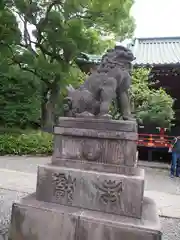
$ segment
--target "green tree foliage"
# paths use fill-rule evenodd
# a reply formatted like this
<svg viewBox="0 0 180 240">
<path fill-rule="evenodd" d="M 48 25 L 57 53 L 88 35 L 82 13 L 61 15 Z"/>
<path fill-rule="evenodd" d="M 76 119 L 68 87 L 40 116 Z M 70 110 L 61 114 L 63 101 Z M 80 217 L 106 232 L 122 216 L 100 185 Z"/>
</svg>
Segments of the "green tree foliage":
<svg viewBox="0 0 180 240">
<path fill-rule="evenodd" d="M 4 132 L 0 134 L 0 155 L 5 155 L 7 154 L 12 155 L 16 155 L 39 154 L 44 154 L 48 155 L 48 154 L 52 155 L 52 140 L 53 136 L 50 134 L 41 132 L 41 131 L 24 130 L 23 133 L 17 132 L 12 132 L 12 130 L 8 131 L 10 132 Z"/>
<path fill-rule="evenodd" d="M 38 79 L 36 79 L 34 75 L 28 72 L 25 72 L 16 67 L 13 66 L 8 69 L 9 71 L 4 74 L 1 70 L 0 77 L 1 81 L 0 82 L 0 125 L 7 127 L 28 127 L 32 125 L 38 125 L 40 118 L 40 85 Z"/>
<path fill-rule="evenodd" d="M 153 89 L 148 78 L 149 74 L 151 70 L 149 69 L 139 68 L 141 69 L 135 69 L 132 74 L 132 83 L 130 91 L 130 99 L 132 107 L 132 113 L 139 123 L 144 124 L 154 124 L 161 127 L 170 127 L 171 123 L 174 118 L 173 104 L 174 102 L 170 95 L 167 94 L 164 89 L 160 88 L 161 89 Z M 110 110 L 112 115 L 114 119 L 120 119 L 121 117 L 118 111 L 115 103 L 113 103 Z"/>
<path fill-rule="evenodd" d="M 165 127 L 170 127 L 171 123 L 174 118 L 173 104 L 174 102 L 170 95 L 167 94 L 164 89 L 160 88 L 161 89 L 154 89 L 152 88 L 148 79 L 149 74 L 151 70 L 145 69 L 141 68 L 143 69 L 140 69 L 134 70 L 133 75 L 131 93 L 131 102 L 132 100 L 135 115 L 138 121 L 146 124 L 151 123 L 158 125 L 156 126 Z"/>
<path fill-rule="evenodd" d="M 43 127 L 53 122 L 59 95 L 63 88 L 68 83 L 69 77 L 66 76 L 72 71 L 75 58 L 80 52 L 102 53 L 110 42 L 102 41 L 102 36 L 108 36 L 112 34 L 120 36 L 122 40 L 132 35 L 134 27 L 134 22 L 129 14 L 133 0 L 79 0 L 65 0 L 61 1 L 57 0 L 8 0 L 0 12 L 0 48 L 5 54 L 9 65 L 12 64 L 27 72 L 32 73 L 41 83 L 41 118 Z"/>
<path fill-rule="evenodd" d="M 10 5 L 4 1 L 0 1 L 0 44 L 2 49 L 2 43 L 11 44 L 19 43 L 21 35 L 20 29 L 18 28 L 18 24 L 15 16 L 9 7 L 12 5 Z"/>
</svg>

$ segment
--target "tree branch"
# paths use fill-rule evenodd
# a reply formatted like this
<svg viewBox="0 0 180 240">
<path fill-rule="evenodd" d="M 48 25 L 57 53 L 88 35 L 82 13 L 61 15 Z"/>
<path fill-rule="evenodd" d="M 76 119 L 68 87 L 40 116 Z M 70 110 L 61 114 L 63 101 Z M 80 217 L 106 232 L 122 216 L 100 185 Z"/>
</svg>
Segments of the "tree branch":
<svg viewBox="0 0 180 240">
<path fill-rule="evenodd" d="M 37 38 L 39 45 L 42 39 L 42 31 L 41 31 L 44 26 L 47 22 L 49 13 L 50 13 L 54 5 L 55 6 L 56 4 L 60 4 L 58 2 L 58 0 L 54 0 L 47 8 L 44 19 L 40 19 L 42 20 L 38 23 L 40 24 L 36 24 L 36 28 L 38 32 L 38 36 Z"/>
<path fill-rule="evenodd" d="M 43 53 L 44 53 L 50 57 L 54 58 L 55 59 L 59 62 L 62 63 L 63 61 L 63 60 L 59 54 L 48 51 L 44 46 L 43 48 L 43 45 L 39 43 L 34 42 L 34 45 L 35 43 L 38 48 L 39 46 L 39 48 L 42 52 Z"/>
<path fill-rule="evenodd" d="M 35 50 L 34 50 L 32 46 L 32 41 L 28 30 L 27 23 L 28 25 L 28 21 L 25 15 L 24 17 L 17 11 L 15 11 L 18 16 L 22 22 L 24 27 L 24 31 L 22 32 L 24 32 L 23 37 L 24 37 L 23 41 L 24 39 L 24 44 L 22 43 L 18 44 L 22 47 L 26 48 L 26 49 L 28 48 L 33 54 L 37 56 L 37 54 Z"/>
<path fill-rule="evenodd" d="M 1 40 L 0 44 L 2 44 L 6 46 L 10 51 L 12 55 L 11 60 L 12 58 L 13 63 L 17 64 L 21 69 L 32 73 L 41 79 L 42 79 L 42 76 L 41 75 L 37 73 L 36 69 L 33 70 L 29 68 L 22 66 L 22 63 L 16 59 L 16 58 L 13 51 L 11 46 L 5 43 L 1 43 L 3 42 Z M 11 65 L 13 64 L 8 64 Z"/>
</svg>

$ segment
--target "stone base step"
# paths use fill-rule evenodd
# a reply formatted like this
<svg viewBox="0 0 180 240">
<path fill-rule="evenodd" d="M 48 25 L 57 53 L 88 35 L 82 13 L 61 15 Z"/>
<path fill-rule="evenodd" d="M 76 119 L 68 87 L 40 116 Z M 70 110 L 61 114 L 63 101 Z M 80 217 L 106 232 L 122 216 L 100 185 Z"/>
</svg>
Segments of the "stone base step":
<svg viewBox="0 0 180 240">
<path fill-rule="evenodd" d="M 37 189 L 37 199 L 40 201 L 50 202 L 70 206 L 116 214 L 133 217 L 141 218 L 142 210 L 142 205 L 144 189 L 144 174 L 134 175 L 123 175 L 119 174 L 84 170 L 85 169 L 77 169 L 60 166 L 45 165 L 43 166 L 39 166 L 38 170 Z"/>
<path fill-rule="evenodd" d="M 30 240 L 28 239 L 37 240 L 106 240 L 104 239 L 113 240 L 126 240 L 124 239 L 133 240 L 161 240 L 161 234 L 160 225 L 155 204 L 151 199 L 145 198 L 143 202 L 143 211 L 141 219 L 130 218 L 126 217 L 93 211 L 84 210 L 73 207 L 69 207 L 51 203 L 40 202 L 35 199 L 35 195 L 30 195 L 18 203 L 13 204 L 11 224 L 9 236 L 9 240 Z"/>
</svg>

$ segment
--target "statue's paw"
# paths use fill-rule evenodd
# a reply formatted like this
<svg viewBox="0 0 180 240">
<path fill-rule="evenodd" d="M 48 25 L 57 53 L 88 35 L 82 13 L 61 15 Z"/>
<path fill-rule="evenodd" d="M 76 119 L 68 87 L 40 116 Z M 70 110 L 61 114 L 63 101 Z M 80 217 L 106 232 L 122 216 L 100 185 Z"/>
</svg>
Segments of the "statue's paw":
<svg viewBox="0 0 180 240">
<path fill-rule="evenodd" d="M 87 111 L 83 112 L 75 115 L 77 116 L 75 117 L 79 117 L 82 118 L 80 117 L 85 118 L 94 118 L 95 116 L 91 113 Z"/>
<path fill-rule="evenodd" d="M 104 115 L 99 115 L 98 118 L 107 119 L 112 119 L 112 116 L 109 114 L 102 114 Z"/>
</svg>

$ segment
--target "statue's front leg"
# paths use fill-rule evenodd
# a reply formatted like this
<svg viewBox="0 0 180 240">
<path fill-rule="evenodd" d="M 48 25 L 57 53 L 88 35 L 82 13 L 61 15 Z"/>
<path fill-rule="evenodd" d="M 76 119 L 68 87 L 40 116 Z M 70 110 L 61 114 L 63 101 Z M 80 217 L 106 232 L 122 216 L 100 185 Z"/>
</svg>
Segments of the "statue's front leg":
<svg viewBox="0 0 180 240">
<path fill-rule="evenodd" d="M 109 110 L 114 94 L 114 93 L 113 89 L 109 87 L 106 87 L 101 90 L 101 95 L 100 100 L 101 98 L 100 107 L 100 111 L 99 116 L 105 118 L 111 119 L 113 117 L 109 114 Z"/>
<path fill-rule="evenodd" d="M 125 92 L 121 92 L 119 95 L 119 103 L 120 107 L 123 120 L 132 120 L 130 105 L 129 96 L 127 91 L 123 91 Z"/>
</svg>

